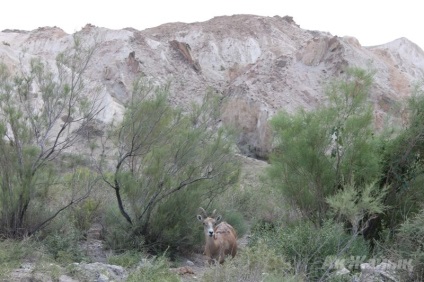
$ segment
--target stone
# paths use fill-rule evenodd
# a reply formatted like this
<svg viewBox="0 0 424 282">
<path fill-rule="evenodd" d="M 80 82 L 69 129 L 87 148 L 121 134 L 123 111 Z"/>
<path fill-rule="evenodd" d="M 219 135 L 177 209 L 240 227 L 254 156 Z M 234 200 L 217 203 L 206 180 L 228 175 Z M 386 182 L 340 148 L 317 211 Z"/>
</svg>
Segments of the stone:
<svg viewBox="0 0 424 282">
<path fill-rule="evenodd" d="M 84 75 L 88 95 L 97 95 L 103 110 L 97 117 L 100 122 L 107 124 L 120 119 L 130 96 L 133 79 L 141 75 L 157 85 L 171 81 L 170 103 L 187 110 L 193 102 L 200 102 L 208 89 L 222 96 L 223 113 L 222 122 L 236 127 L 239 131 L 239 151 L 247 156 L 266 159 L 271 147 L 271 136 L 267 121 L 281 110 L 292 113 L 300 109 L 311 110 L 326 102 L 325 89 L 326 85 L 344 73 L 347 67 L 352 66 L 375 70 L 374 83 L 369 100 L 375 107 L 376 128 L 383 128 L 386 121 L 401 123 L 407 118 L 397 105 L 411 95 L 415 82 L 424 80 L 424 51 L 404 37 L 376 46 L 361 46 L 360 42 L 352 36 L 338 37 L 325 32 L 302 29 L 291 16 L 266 17 L 251 15 L 219 16 L 204 22 L 166 24 L 144 30 L 126 29 L 114 30 L 88 25 L 78 32 L 82 39 L 91 42 L 96 36 L 102 39 L 94 56 Z M 56 27 L 45 27 L 27 32 L 11 29 L 0 32 L 0 46 L 2 62 L 12 70 L 19 70 L 19 59 L 23 53 L 22 62 L 28 65 L 30 58 L 40 57 L 54 67 L 56 56 L 72 44 L 73 36 Z"/>
</svg>

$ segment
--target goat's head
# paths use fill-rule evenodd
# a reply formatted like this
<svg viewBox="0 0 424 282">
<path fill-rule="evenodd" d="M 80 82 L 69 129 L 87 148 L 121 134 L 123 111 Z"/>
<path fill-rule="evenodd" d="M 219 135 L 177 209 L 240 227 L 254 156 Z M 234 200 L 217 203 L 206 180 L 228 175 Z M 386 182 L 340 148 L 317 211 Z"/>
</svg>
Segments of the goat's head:
<svg viewBox="0 0 424 282">
<path fill-rule="evenodd" d="M 212 214 L 209 217 L 206 212 L 203 208 L 199 208 L 200 214 L 197 215 L 197 219 L 203 223 L 205 235 L 211 237 L 215 236 L 214 235 L 214 229 L 217 224 L 221 219 L 221 215 L 216 215 L 216 210 L 214 210 Z"/>
</svg>

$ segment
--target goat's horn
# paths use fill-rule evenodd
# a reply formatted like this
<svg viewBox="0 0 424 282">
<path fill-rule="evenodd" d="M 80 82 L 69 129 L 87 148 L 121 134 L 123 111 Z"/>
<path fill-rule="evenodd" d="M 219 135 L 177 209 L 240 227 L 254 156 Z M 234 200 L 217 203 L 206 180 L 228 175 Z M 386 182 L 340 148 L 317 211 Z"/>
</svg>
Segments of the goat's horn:
<svg viewBox="0 0 424 282">
<path fill-rule="evenodd" d="M 205 216 L 203 217 L 207 217 L 207 213 L 206 212 L 202 207 L 199 207 L 199 211 Z"/>
<path fill-rule="evenodd" d="M 215 217 L 216 213 L 216 208 L 212 213 L 211 217 Z"/>
</svg>

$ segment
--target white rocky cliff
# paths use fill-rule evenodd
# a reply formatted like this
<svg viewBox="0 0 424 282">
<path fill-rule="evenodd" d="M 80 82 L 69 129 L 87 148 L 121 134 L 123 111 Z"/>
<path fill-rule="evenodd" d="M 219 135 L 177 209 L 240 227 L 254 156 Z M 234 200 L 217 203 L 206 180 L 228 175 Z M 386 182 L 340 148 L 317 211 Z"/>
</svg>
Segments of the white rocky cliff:
<svg viewBox="0 0 424 282">
<path fill-rule="evenodd" d="M 221 121 L 237 125 L 242 131 L 238 141 L 243 154 L 262 158 L 269 149 L 270 133 L 266 122 L 277 110 L 284 109 L 292 112 L 299 108 L 311 109 L 324 102 L 324 89 L 326 84 L 337 77 L 348 66 L 356 66 L 377 71 L 370 101 L 376 105 L 376 121 L 381 125 L 388 114 L 395 117 L 400 117 L 396 104 L 410 95 L 413 87 L 424 79 L 424 51 L 404 37 L 379 46 L 364 47 L 353 37 L 337 37 L 325 32 L 306 30 L 299 27 L 291 17 L 263 17 L 251 15 L 237 15 L 214 18 L 205 22 L 187 24 L 183 23 L 171 23 L 140 31 L 130 28 L 119 30 L 111 30 L 88 25 L 78 32 L 82 37 L 99 39 L 100 47 L 86 75 L 91 87 L 100 89 L 103 105 L 107 107 L 98 118 L 104 122 L 109 122 L 122 113 L 124 102 L 129 98 L 132 79 L 141 75 L 157 83 L 171 82 L 171 99 L 173 103 L 184 107 L 195 101 L 199 101 L 209 88 L 227 98 Z M 25 52 L 24 62 L 34 55 L 53 62 L 57 54 L 71 44 L 73 36 L 56 27 L 44 27 L 31 31 L 7 30 L 0 32 L 0 59 L 12 69 L 19 67 L 19 60 Z"/>
</svg>

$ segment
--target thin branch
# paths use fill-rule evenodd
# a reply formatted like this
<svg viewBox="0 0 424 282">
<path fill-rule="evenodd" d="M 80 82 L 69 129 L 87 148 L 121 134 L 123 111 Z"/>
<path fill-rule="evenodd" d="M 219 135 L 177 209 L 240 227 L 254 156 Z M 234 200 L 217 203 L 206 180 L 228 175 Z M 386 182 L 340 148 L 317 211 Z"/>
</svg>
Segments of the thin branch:
<svg viewBox="0 0 424 282">
<path fill-rule="evenodd" d="M 91 191 L 87 191 L 87 193 L 75 200 L 71 200 L 68 204 L 61 208 L 55 213 L 51 216 L 42 222 L 37 225 L 33 230 L 28 233 L 28 235 L 32 235 L 33 234 L 39 230 L 52 220 L 60 213 L 69 207 L 74 204 L 76 204 L 85 199 L 88 197 Z"/>
</svg>

